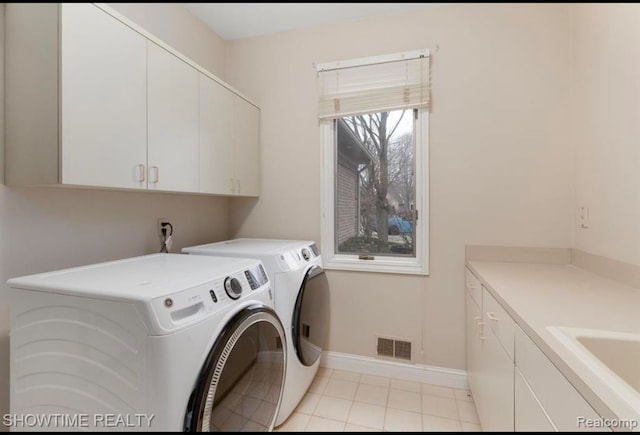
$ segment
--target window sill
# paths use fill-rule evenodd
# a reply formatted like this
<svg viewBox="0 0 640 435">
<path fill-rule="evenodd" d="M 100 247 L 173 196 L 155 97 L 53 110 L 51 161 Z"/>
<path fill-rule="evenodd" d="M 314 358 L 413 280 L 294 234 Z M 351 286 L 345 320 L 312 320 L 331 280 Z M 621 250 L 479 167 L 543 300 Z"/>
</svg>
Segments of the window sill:
<svg viewBox="0 0 640 435">
<path fill-rule="evenodd" d="M 429 276 L 427 265 L 421 265 L 417 259 L 405 260 L 396 260 L 388 258 L 372 260 L 361 260 L 355 257 L 347 256 L 342 256 L 336 255 L 322 262 L 324 270 L 338 270 L 364 272 L 385 273 L 395 274 L 418 275 Z"/>
</svg>

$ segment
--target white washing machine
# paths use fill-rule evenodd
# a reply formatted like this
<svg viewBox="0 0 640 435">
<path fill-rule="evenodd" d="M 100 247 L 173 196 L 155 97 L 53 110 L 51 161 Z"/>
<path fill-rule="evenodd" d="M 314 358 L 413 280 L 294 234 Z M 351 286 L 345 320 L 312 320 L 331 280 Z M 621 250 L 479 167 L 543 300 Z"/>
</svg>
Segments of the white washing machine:
<svg viewBox="0 0 640 435">
<path fill-rule="evenodd" d="M 11 418 L 7 421 L 16 430 L 68 429 L 179 431 L 249 431 L 272 430 L 283 391 L 287 354 L 279 344 L 287 341 L 282 325 L 273 309 L 271 284 L 259 260 L 189 256 L 180 254 L 155 254 L 146 256 L 18 278 L 9 280 L 11 321 L 10 340 L 10 396 Z M 39 415 L 41 426 L 34 424 Z"/>
<path fill-rule="evenodd" d="M 308 389 L 319 367 L 321 354 L 328 333 L 329 323 L 329 294 L 326 278 L 323 272 L 321 254 L 313 241 L 258 239 L 236 239 L 228 241 L 184 248 L 183 253 L 232 257 L 256 258 L 263 262 L 273 283 L 275 309 L 285 328 L 288 358 L 285 384 L 281 406 L 276 421 L 276 426 L 284 422 L 293 411 Z"/>
</svg>

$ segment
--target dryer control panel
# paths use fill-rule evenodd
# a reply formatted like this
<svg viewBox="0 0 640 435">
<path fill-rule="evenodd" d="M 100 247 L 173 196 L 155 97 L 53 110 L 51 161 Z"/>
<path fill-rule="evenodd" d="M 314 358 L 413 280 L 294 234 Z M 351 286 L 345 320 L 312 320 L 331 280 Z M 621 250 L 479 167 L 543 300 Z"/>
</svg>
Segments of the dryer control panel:
<svg viewBox="0 0 640 435">
<path fill-rule="evenodd" d="M 311 244 L 311 245 L 298 248 L 282 253 L 278 256 L 278 263 L 283 271 L 293 270 L 305 265 L 320 255 L 319 250 L 315 244 Z"/>
</svg>

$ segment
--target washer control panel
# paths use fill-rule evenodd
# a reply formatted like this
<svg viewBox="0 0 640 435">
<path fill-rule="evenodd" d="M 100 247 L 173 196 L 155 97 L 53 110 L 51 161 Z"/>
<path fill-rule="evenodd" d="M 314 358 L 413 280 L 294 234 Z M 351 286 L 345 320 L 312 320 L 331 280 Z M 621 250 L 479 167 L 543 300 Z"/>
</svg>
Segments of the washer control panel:
<svg viewBox="0 0 640 435">
<path fill-rule="evenodd" d="M 224 283 L 224 288 L 226 293 L 231 299 L 235 300 L 239 299 L 242 294 L 242 285 L 238 279 L 234 277 L 226 277 Z"/>
<path fill-rule="evenodd" d="M 253 291 L 268 286 L 269 280 L 263 266 L 260 264 L 250 269 L 242 270 L 197 286 L 153 299 L 151 308 L 155 314 L 154 316 L 162 329 L 166 331 L 172 331 L 184 325 L 194 323 L 205 317 L 222 310 L 248 295 Z"/>
<path fill-rule="evenodd" d="M 254 268 L 250 270 L 245 270 L 244 274 L 250 286 L 251 290 L 255 290 L 266 284 L 269 280 L 262 264 L 258 265 L 260 266 Z"/>
</svg>

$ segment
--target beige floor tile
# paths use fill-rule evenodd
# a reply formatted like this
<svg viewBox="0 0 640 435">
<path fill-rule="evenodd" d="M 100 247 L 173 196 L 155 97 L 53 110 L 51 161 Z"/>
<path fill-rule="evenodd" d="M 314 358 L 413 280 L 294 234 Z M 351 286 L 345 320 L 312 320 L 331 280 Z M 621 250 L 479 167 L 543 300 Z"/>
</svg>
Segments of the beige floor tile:
<svg viewBox="0 0 640 435">
<path fill-rule="evenodd" d="M 307 425 L 311 417 L 310 415 L 302 414 L 295 412 L 293 412 L 286 421 L 275 429 L 275 431 L 282 432 L 301 432 L 305 431 Z"/>
<path fill-rule="evenodd" d="M 390 388 L 395 389 L 412 392 L 421 393 L 421 384 L 417 382 L 408 381 L 393 379 L 391 379 L 391 383 Z"/>
<path fill-rule="evenodd" d="M 354 398 L 359 384 L 357 382 L 353 382 L 344 380 L 334 379 L 332 377 L 329 381 L 325 389 L 323 394 L 326 396 L 336 397 L 342 399 L 353 400 Z"/>
<path fill-rule="evenodd" d="M 475 424 L 479 424 L 479 420 L 477 414 L 474 404 L 471 402 L 457 401 L 457 406 L 459 414 L 459 419 L 464 422 Z"/>
<path fill-rule="evenodd" d="M 387 407 L 384 426 L 384 431 L 422 431 L 422 415 L 417 413 L 410 412 L 388 408 Z"/>
<path fill-rule="evenodd" d="M 373 405 L 359 402 L 354 402 L 351 409 L 347 422 L 353 424 L 379 429 L 383 429 L 386 409 L 384 406 Z"/>
<path fill-rule="evenodd" d="M 343 432 L 345 428 L 345 422 L 324 418 L 316 416 L 312 416 L 306 428 L 306 432 Z"/>
<path fill-rule="evenodd" d="M 312 393 L 322 394 L 328 383 L 330 378 L 324 377 L 316 377 L 310 386 L 308 390 L 308 392 L 314 392 Z"/>
<path fill-rule="evenodd" d="M 246 423 L 247 420 L 239 415 L 234 413 L 230 413 L 229 418 L 222 424 L 221 429 L 224 432 L 239 432 Z"/>
<path fill-rule="evenodd" d="M 367 375 L 363 374 L 360 379 L 360 383 L 369 385 L 389 387 L 390 383 L 390 379 L 386 377 L 377 376 L 373 375 Z"/>
<path fill-rule="evenodd" d="M 355 401 L 371 404 L 375 405 L 386 406 L 389 392 L 389 388 L 382 386 L 369 385 L 360 383 L 356 392 L 354 400 Z"/>
<path fill-rule="evenodd" d="M 455 389 L 454 388 L 454 392 L 455 398 L 456 400 L 463 401 L 472 402 L 473 400 L 470 394 L 469 390 Z"/>
<path fill-rule="evenodd" d="M 333 372 L 331 376 L 332 379 L 342 380 L 354 382 L 359 382 L 361 375 L 360 373 L 351 371 L 339 370 L 335 369 L 337 370 L 333 370 Z"/>
<path fill-rule="evenodd" d="M 241 432 L 266 432 L 268 428 L 268 427 L 255 422 L 251 420 L 250 420 L 245 423 L 246 424 L 242 427 Z"/>
<path fill-rule="evenodd" d="M 456 399 L 455 398 L 454 390 L 451 388 L 440 386 L 429 384 L 422 384 L 422 394 L 428 394 L 434 396 L 452 399 Z"/>
<path fill-rule="evenodd" d="M 390 408 L 419 413 L 422 412 L 421 401 L 421 397 L 420 393 L 393 389 L 390 389 L 387 405 Z M 454 403 L 454 412 L 455 410 L 455 401 Z"/>
<path fill-rule="evenodd" d="M 264 426 L 268 426 L 271 422 L 271 419 L 276 409 L 276 405 L 265 401 L 262 401 L 255 412 L 250 419 Z"/>
<path fill-rule="evenodd" d="M 455 400 L 423 394 L 422 397 L 422 412 L 425 414 L 457 420 L 459 419 L 458 412 Z M 468 402 L 459 402 L 463 404 Z"/>
<path fill-rule="evenodd" d="M 319 367 L 319 368 L 316 374 L 316 377 L 331 377 L 331 376 L 334 371 L 333 369 L 329 369 L 325 367 Z"/>
<path fill-rule="evenodd" d="M 246 418 L 251 418 L 255 412 L 261 404 L 261 400 L 246 396 L 242 398 L 241 403 L 241 410 L 240 414 Z"/>
<path fill-rule="evenodd" d="M 379 432 L 382 430 L 362 426 L 350 424 L 351 423 L 347 423 L 345 427 L 344 432 Z"/>
<path fill-rule="evenodd" d="M 462 426 L 462 430 L 465 432 L 482 432 L 482 427 L 478 424 L 474 424 L 466 422 L 461 422 Z"/>
<path fill-rule="evenodd" d="M 313 413 L 316 416 L 341 421 L 346 422 L 352 405 L 352 401 L 343 399 L 326 396 L 322 396 L 319 401 Z"/>
<path fill-rule="evenodd" d="M 423 415 L 423 431 L 428 432 L 440 432 L 447 431 L 460 432 L 462 429 L 460 421 L 456 420 L 439 417 L 428 415 Z"/>
<path fill-rule="evenodd" d="M 295 412 L 306 414 L 312 414 L 320 399 L 321 395 L 314 393 L 306 393 L 305 395 L 295 410 Z"/>
</svg>

